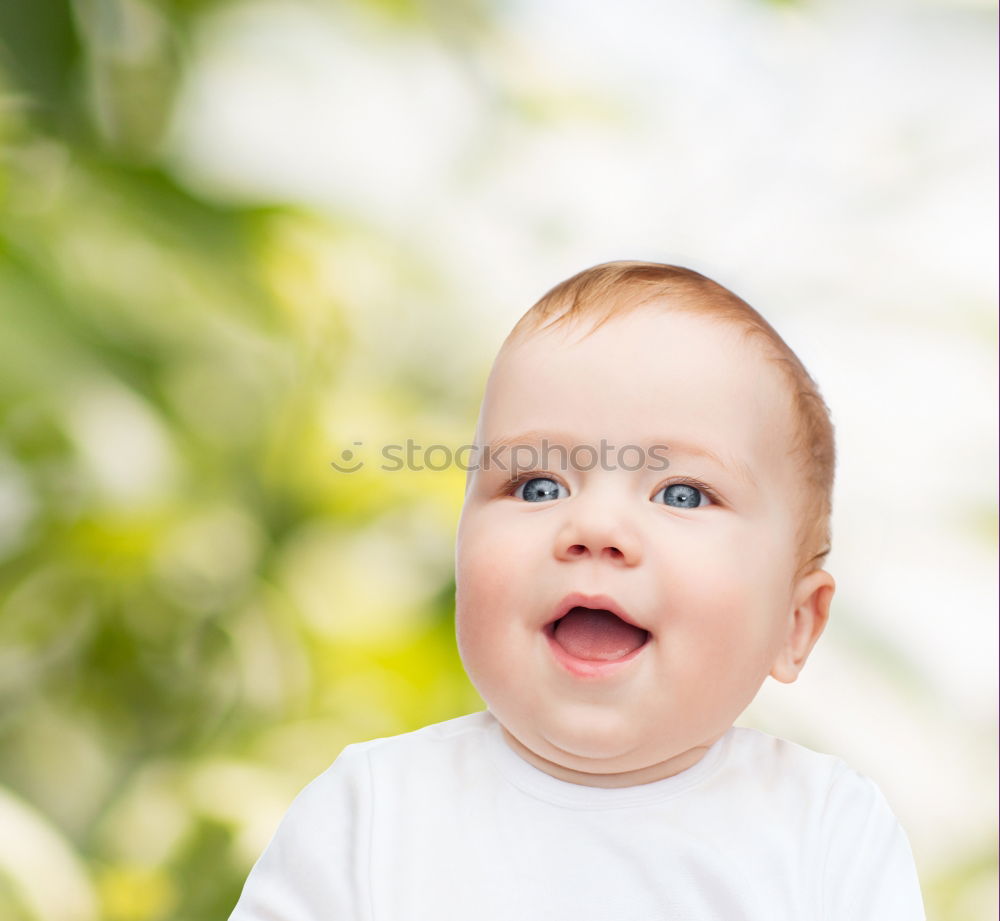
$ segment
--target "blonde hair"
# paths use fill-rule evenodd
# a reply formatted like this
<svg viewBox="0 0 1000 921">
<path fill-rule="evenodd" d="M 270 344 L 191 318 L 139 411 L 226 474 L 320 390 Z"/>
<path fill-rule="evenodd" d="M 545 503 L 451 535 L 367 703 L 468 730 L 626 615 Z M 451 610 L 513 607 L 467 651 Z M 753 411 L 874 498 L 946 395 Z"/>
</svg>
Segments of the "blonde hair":
<svg viewBox="0 0 1000 921">
<path fill-rule="evenodd" d="M 581 272 L 551 289 L 521 318 L 508 337 L 506 344 L 539 331 L 583 320 L 594 329 L 613 318 L 621 316 L 655 300 L 667 301 L 666 309 L 692 313 L 719 320 L 742 330 L 746 338 L 759 342 L 788 385 L 794 419 L 793 453 L 798 456 L 806 490 L 799 532 L 799 574 L 821 567 L 830 549 L 830 515 L 835 463 L 834 431 L 828 409 L 814 380 L 789 346 L 755 309 L 723 286 L 692 270 L 672 265 L 633 261 L 619 261 L 602 264 Z"/>
</svg>

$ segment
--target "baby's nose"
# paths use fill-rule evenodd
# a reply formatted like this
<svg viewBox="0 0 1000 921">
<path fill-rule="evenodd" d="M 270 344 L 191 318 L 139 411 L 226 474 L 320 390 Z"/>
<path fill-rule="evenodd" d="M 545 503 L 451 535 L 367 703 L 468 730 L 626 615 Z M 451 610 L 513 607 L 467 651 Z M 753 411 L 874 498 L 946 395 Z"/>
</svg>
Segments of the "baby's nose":
<svg viewBox="0 0 1000 921">
<path fill-rule="evenodd" d="M 556 539 L 555 554 L 558 559 L 568 561 L 587 558 L 602 559 L 624 566 L 636 566 L 642 561 L 642 547 L 640 538 L 634 527 L 620 517 L 611 517 L 594 510 L 590 512 L 578 512 L 567 519 L 559 530 Z"/>
</svg>

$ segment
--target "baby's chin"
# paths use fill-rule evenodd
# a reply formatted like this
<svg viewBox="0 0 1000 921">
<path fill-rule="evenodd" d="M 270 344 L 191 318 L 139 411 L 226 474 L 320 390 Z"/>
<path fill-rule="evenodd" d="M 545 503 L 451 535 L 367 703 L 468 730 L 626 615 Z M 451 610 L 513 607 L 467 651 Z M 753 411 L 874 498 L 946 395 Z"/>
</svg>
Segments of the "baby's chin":
<svg viewBox="0 0 1000 921">
<path fill-rule="evenodd" d="M 542 771 L 560 780 L 581 785 L 608 788 L 630 787 L 654 782 L 677 774 L 695 765 L 709 749 L 711 743 L 694 747 L 660 760 L 639 751 L 611 757 L 588 757 L 570 753 L 547 743 L 535 744 L 529 748 L 504 729 L 508 745 L 527 762 Z M 550 757 L 541 756 L 539 749 L 546 752 Z"/>
<path fill-rule="evenodd" d="M 695 764 L 722 733 L 708 739 L 672 738 L 647 726 L 631 726 L 612 714 L 604 720 L 592 716 L 588 723 L 553 726 L 507 725 L 501 720 L 509 745 L 528 762 L 553 776 L 573 782 L 597 786 L 626 786 L 650 782 L 675 774 Z"/>
</svg>

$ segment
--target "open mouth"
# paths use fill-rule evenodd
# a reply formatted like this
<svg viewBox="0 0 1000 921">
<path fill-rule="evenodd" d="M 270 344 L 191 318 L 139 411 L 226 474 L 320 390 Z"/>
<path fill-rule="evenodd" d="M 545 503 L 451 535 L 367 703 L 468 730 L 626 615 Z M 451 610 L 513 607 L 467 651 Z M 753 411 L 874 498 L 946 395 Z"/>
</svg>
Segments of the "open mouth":
<svg viewBox="0 0 1000 921">
<path fill-rule="evenodd" d="M 577 605 L 572 607 L 562 616 L 548 624 L 545 629 L 551 640 L 564 651 L 574 658 L 597 662 L 611 662 L 621 660 L 636 652 L 650 640 L 650 632 L 626 621 L 609 609 Z"/>
</svg>

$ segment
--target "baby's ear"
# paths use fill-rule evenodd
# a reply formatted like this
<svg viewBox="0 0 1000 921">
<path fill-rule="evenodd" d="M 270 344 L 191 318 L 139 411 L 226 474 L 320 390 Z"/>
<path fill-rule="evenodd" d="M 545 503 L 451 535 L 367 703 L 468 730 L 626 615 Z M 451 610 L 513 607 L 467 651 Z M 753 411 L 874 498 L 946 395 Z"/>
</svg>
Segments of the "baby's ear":
<svg viewBox="0 0 1000 921">
<path fill-rule="evenodd" d="M 829 614 L 829 609 L 835 588 L 834 578 L 824 570 L 815 570 L 798 579 L 793 596 L 793 607 L 789 615 L 788 629 L 784 643 L 769 674 L 777 680 L 786 683 L 795 682 L 811 650 L 826 626 Z"/>
</svg>

